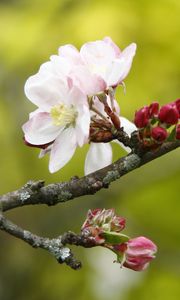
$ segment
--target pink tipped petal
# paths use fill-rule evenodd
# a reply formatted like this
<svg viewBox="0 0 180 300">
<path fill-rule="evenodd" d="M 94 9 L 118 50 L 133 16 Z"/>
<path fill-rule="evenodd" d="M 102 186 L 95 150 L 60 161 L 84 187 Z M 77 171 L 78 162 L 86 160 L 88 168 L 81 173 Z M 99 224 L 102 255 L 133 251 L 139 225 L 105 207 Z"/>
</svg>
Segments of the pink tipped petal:
<svg viewBox="0 0 180 300">
<path fill-rule="evenodd" d="M 34 111 L 30 113 L 29 114 L 29 119 L 30 119 L 36 115 L 41 112 L 41 113 L 44 112 L 44 111 L 38 108 L 39 109 L 37 109 Z"/>
<path fill-rule="evenodd" d="M 40 112 L 40 113 L 35 114 L 31 119 L 22 126 L 25 136 L 25 140 L 29 143 L 35 145 L 40 145 L 45 144 L 51 142 L 56 139 L 56 138 L 62 129 L 60 127 L 53 125 L 51 115 L 50 117 L 49 113 L 44 112 Z"/>
<path fill-rule="evenodd" d="M 99 169 L 103 168 L 112 163 L 112 149 L 110 144 L 108 143 L 91 143 L 90 146 L 89 150 L 86 157 L 85 164 L 85 175 L 89 174 Z"/>
<path fill-rule="evenodd" d="M 118 56 L 119 58 L 119 56 L 121 52 L 121 51 L 118 46 L 114 43 L 110 37 L 105 37 L 103 40 L 104 42 L 108 44 L 113 48 L 117 58 Z"/>
<path fill-rule="evenodd" d="M 53 173 L 57 171 L 63 167 L 72 157 L 76 149 L 77 144 L 76 141 L 76 133 L 74 128 L 72 127 L 70 127 L 62 131 L 53 144 L 50 156 L 49 169 L 50 172 Z"/>
<path fill-rule="evenodd" d="M 59 78 L 48 74 L 45 75 L 38 73 L 36 75 L 32 76 L 26 81 L 25 88 L 25 93 L 29 100 L 36 105 L 41 109 L 48 111 L 50 110 L 52 106 L 56 105 L 60 102 L 64 101 L 64 98 L 66 94 L 67 87 L 65 83 Z"/>
<path fill-rule="evenodd" d="M 97 93 L 105 90 L 106 88 L 106 84 L 102 78 L 96 75 L 91 73 L 85 66 L 78 66 L 73 68 L 69 75 L 72 79 L 74 84 L 80 88 L 84 93 L 91 96 L 92 95 L 97 94 Z"/>
</svg>

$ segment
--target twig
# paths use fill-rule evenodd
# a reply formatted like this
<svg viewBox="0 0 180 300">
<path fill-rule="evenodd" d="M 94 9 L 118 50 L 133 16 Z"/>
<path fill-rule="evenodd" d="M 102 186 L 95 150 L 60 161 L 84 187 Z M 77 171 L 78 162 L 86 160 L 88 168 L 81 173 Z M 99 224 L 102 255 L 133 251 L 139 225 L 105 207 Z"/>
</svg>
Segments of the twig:
<svg viewBox="0 0 180 300">
<path fill-rule="evenodd" d="M 165 143 L 157 150 L 147 152 L 141 156 L 137 154 L 132 153 L 127 156 L 123 157 L 112 164 L 102 169 L 81 178 L 75 177 L 71 178 L 71 180 L 66 182 L 55 183 L 44 186 L 44 181 L 30 181 L 18 190 L 0 196 L 0 207 L 1 211 L 5 211 L 9 210 L 26 205 L 38 204 L 55 205 L 61 202 L 65 202 L 84 195 L 90 195 L 95 193 L 103 188 L 107 188 L 111 183 L 130 172 L 155 159 L 179 147 L 180 145 L 180 140 L 175 142 L 169 142 Z"/>
<path fill-rule="evenodd" d="M 51 239 L 43 237 L 38 236 L 30 232 L 31 231 L 24 230 L 20 227 L 10 221 L 1 214 L 0 215 L 0 229 L 22 240 L 30 245 L 35 248 L 41 248 L 47 251 L 52 255 L 53 255 L 58 262 L 59 264 L 65 263 L 73 269 L 77 270 L 77 269 L 81 268 L 81 262 L 75 259 L 70 249 L 69 248 L 64 246 L 69 240 L 71 244 L 79 245 L 77 244 L 81 242 L 81 246 L 83 246 L 82 238 L 74 233 L 67 233 L 62 236 L 60 236 L 56 238 Z M 74 237 L 70 239 L 69 239 L 69 235 Z"/>
</svg>

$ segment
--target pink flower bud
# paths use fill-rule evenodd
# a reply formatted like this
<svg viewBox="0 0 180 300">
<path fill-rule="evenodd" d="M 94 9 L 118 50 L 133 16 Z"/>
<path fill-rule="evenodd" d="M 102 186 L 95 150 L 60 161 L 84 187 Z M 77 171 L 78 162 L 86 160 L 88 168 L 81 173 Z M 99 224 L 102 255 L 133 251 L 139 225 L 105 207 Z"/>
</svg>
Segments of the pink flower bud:
<svg viewBox="0 0 180 300">
<path fill-rule="evenodd" d="M 173 125 L 177 123 L 179 118 L 179 114 L 178 110 L 176 106 L 171 104 L 167 104 L 167 105 L 162 106 L 158 115 L 159 118 L 161 122 L 168 123 L 166 124 Z"/>
<path fill-rule="evenodd" d="M 148 266 L 151 260 L 155 258 L 155 254 L 157 251 L 157 246 L 150 240 L 145 237 L 141 236 L 143 237 L 139 237 L 132 239 L 130 239 L 126 244 L 126 248 L 124 249 L 125 257 L 125 261 L 122 266 L 124 266 L 135 271 L 140 271 L 145 270 Z"/>
<path fill-rule="evenodd" d="M 135 125 L 139 128 L 142 128 L 146 127 L 149 121 L 149 107 L 147 106 L 145 106 L 135 113 L 135 117 L 134 121 Z"/>
<path fill-rule="evenodd" d="M 159 126 L 155 127 L 154 127 L 151 132 L 151 135 L 154 140 L 160 143 L 161 143 L 165 141 L 168 135 L 168 134 L 165 128 L 163 128 Z"/>
<path fill-rule="evenodd" d="M 176 127 L 176 139 L 180 140 L 180 125 L 179 123 Z"/>
<path fill-rule="evenodd" d="M 151 118 L 158 115 L 159 109 L 159 103 L 158 102 L 154 102 L 152 103 L 151 103 L 148 110 L 149 116 Z"/>
</svg>

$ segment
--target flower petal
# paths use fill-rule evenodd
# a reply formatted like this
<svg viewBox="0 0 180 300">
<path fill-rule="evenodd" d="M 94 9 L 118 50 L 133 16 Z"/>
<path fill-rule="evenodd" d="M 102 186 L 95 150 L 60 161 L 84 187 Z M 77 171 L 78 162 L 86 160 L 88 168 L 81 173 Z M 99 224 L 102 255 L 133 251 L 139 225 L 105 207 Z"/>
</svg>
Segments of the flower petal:
<svg viewBox="0 0 180 300">
<path fill-rule="evenodd" d="M 72 64 L 78 65 L 76 64 L 82 64 L 82 60 L 79 52 L 77 49 L 77 48 L 70 44 L 68 44 L 60 47 L 58 52 L 60 57 L 64 57 L 65 58 Z"/>
<path fill-rule="evenodd" d="M 73 68 L 69 74 L 69 77 L 72 78 L 74 84 L 80 88 L 85 94 L 90 96 L 98 93 L 105 90 L 106 88 L 106 84 L 103 79 L 95 74 L 93 74 L 89 71 L 87 67 L 80 65 L 82 66 L 77 66 Z"/>
<path fill-rule="evenodd" d="M 137 129 L 137 128 L 134 123 L 130 121 L 126 118 L 124 117 L 120 117 L 121 127 L 123 127 L 125 132 L 129 135 L 129 137 L 131 136 L 132 132 L 136 131 Z"/>
<path fill-rule="evenodd" d="M 121 127 L 123 127 L 125 132 L 127 133 L 130 138 L 131 134 L 131 133 L 135 131 L 136 129 L 137 131 L 137 128 L 134 123 L 130 122 L 129 120 L 124 117 L 120 117 Z M 123 146 L 125 145 L 117 140 L 112 141 L 116 143 L 120 146 L 127 152 L 129 153 L 131 152 L 131 148 L 129 147 Z"/>
<path fill-rule="evenodd" d="M 108 86 L 112 86 L 116 85 L 124 80 L 124 79 L 128 74 L 129 73 L 136 50 L 136 44 L 134 43 L 132 43 L 121 52 L 121 54 L 118 59 L 113 60 L 108 66 L 106 72 L 105 76 Z"/>
<path fill-rule="evenodd" d="M 83 45 L 80 50 L 81 58 L 82 56 L 83 61 L 86 65 L 92 74 L 95 74 L 102 77 L 104 79 L 106 72 L 107 67 L 110 61 L 115 60 L 116 56 L 114 49 L 109 44 L 104 41 L 100 41 L 90 42 L 89 42 Z"/>
<path fill-rule="evenodd" d="M 60 132 L 63 128 L 53 125 L 52 120 L 52 119 L 49 113 L 45 112 L 41 112 L 34 114 L 34 116 L 33 117 L 29 119 L 29 121 L 25 123 L 22 127 L 23 130 L 25 135 L 25 140 L 29 143 L 35 145 L 40 145 L 45 144 L 51 142 L 56 139 L 56 138 Z"/>
<path fill-rule="evenodd" d="M 86 157 L 85 164 L 85 175 L 86 175 L 104 167 L 112 163 L 112 149 L 110 144 L 108 143 L 91 143 L 90 146 L 89 150 Z"/>
<path fill-rule="evenodd" d="M 84 105 L 85 106 L 79 107 L 78 108 L 78 116 L 76 122 L 76 128 L 78 137 L 78 141 L 77 141 L 79 146 L 81 147 L 86 143 L 87 143 L 89 138 L 90 124 L 90 111 L 88 107 Z"/>
<path fill-rule="evenodd" d="M 49 111 L 52 106 L 57 105 L 57 103 L 62 102 L 67 92 L 67 84 L 60 78 L 49 73 L 45 74 L 46 73 L 37 73 L 37 74 L 30 77 L 29 78 L 26 82 L 25 87 L 25 93 L 29 100 L 36 105 L 41 109 L 45 111 Z"/>
<path fill-rule="evenodd" d="M 103 41 L 111 46 L 115 52 L 116 56 L 119 57 L 119 56 L 121 52 L 121 51 L 117 45 L 113 42 L 111 38 L 107 36 L 107 37 L 104 38 Z"/>
<path fill-rule="evenodd" d="M 53 144 L 50 155 L 49 170 L 52 174 L 53 173 L 57 171 L 63 167 L 72 157 L 76 149 L 77 144 L 76 139 L 76 133 L 74 128 L 72 127 L 70 127 L 62 131 Z"/>
</svg>

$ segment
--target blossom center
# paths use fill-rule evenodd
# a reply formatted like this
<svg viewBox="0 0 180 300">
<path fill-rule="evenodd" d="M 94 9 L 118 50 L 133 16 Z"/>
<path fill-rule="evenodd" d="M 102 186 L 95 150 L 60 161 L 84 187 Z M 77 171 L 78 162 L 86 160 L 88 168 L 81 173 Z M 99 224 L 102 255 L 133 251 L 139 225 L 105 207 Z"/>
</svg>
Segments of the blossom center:
<svg viewBox="0 0 180 300">
<path fill-rule="evenodd" d="M 59 126 L 66 126 L 75 125 L 76 118 L 78 114 L 73 105 L 69 106 L 68 106 L 64 104 L 60 104 L 53 107 L 52 108 L 50 113 L 53 120 L 54 125 Z"/>
</svg>

